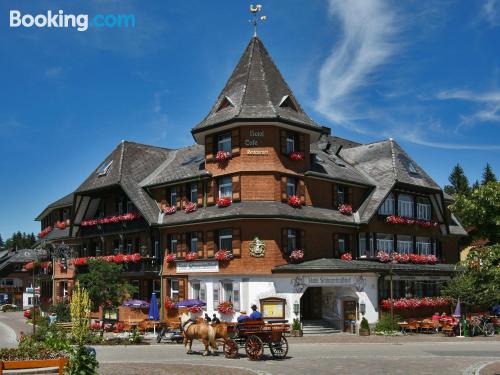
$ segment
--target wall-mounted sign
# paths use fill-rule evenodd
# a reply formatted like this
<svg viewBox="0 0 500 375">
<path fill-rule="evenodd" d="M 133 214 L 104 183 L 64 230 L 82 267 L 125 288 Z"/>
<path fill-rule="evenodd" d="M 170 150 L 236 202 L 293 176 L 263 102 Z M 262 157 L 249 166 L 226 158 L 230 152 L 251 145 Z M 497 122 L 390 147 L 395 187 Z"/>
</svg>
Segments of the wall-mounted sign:
<svg viewBox="0 0 500 375">
<path fill-rule="evenodd" d="M 264 132 L 263 130 L 257 131 L 259 130 L 250 130 L 249 135 L 252 138 L 250 139 L 245 139 L 244 142 L 245 146 L 258 146 L 258 140 L 255 138 L 263 138 L 264 136 Z"/>
<path fill-rule="evenodd" d="M 444 281 L 449 280 L 452 278 L 449 276 L 425 276 L 397 275 L 393 275 L 392 279 L 395 280 L 416 281 Z M 385 276 L 385 280 L 390 280 L 390 276 Z"/>
<path fill-rule="evenodd" d="M 269 155 L 269 151 L 267 150 L 247 150 L 247 155 L 260 156 L 262 156 Z"/>
<path fill-rule="evenodd" d="M 182 261 L 176 263 L 176 272 L 179 273 L 196 273 L 196 272 L 200 273 L 219 272 L 219 262 L 216 260 L 208 260 L 206 261 L 196 261 L 186 262 Z"/>
<path fill-rule="evenodd" d="M 265 254 L 265 242 L 261 240 L 260 240 L 258 236 L 255 236 L 251 243 L 249 247 L 250 255 L 254 257 L 263 257 Z"/>
<path fill-rule="evenodd" d="M 304 291 L 310 286 L 326 286 L 324 287 L 333 286 L 352 286 L 359 292 L 363 291 L 366 285 L 366 279 L 362 276 L 296 276 L 291 282 L 296 292 L 300 293 Z"/>
</svg>

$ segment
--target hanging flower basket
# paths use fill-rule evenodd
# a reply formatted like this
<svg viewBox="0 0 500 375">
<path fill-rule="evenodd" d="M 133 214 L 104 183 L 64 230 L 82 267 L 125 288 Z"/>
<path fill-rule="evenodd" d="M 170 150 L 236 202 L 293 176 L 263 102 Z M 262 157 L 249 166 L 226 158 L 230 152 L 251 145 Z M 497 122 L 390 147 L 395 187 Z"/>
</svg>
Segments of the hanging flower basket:
<svg viewBox="0 0 500 375">
<path fill-rule="evenodd" d="M 185 206 L 184 211 L 186 212 L 184 213 L 188 213 L 195 212 L 197 209 L 197 204 L 193 202 L 188 202 Z"/>
<path fill-rule="evenodd" d="M 226 302 L 222 302 L 218 305 L 217 310 L 219 313 L 229 315 L 234 314 L 233 303 L 229 301 L 224 301 Z"/>
<path fill-rule="evenodd" d="M 233 256 L 231 252 L 227 250 L 223 249 L 219 250 L 214 254 L 215 259 L 219 261 L 229 261 L 233 259 Z"/>
<path fill-rule="evenodd" d="M 382 309 L 386 310 L 390 310 L 392 304 L 393 308 L 397 310 L 412 309 L 418 308 L 433 307 L 443 307 L 447 306 L 452 302 L 448 298 L 440 297 L 425 297 L 421 298 L 409 298 L 393 299 L 391 302 L 391 299 L 386 299 L 381 301 L 381 305 Z"/>
<path fill-rule="evenodd" d="M 188 262 L 198 259 L 196 258 L 198 257 L 196 252 L 189 252 L 185 255 L 184 260 Z"/>
<path fill-rule="evenodd" d="M 402 217 L 400 216 L 393 215 L 389 216 L 385 219 L 386 223 L 392 224 L 395 225 L 417 225 L 423 228 L 429 228 L 436 227 L 438 226 L 438 222 L 434 221 L 420 220 Z"/>
<path fill-rule="evenodd" d="M 187 308 L 190 313 L 195 314 L 202 312 L 202 307 L 197 305 L 193 306 L 191 306 Z"/>
<path fill-rule="evenodd" d="M 175 206 L 171 206 L 173 207 L 167 207 L 163 208 L 163 213 L 167 215 L 171 215 L 175 213 L 176 213 L 177 209 Z"/>
<path fill-rule="evenodd" d="M 216 162 L 220 164 L 222 164 L 228 162 L 231 157 L 231 153 L 223 151 L 218 151 L 215 157 Z"/>
<path fill-rule="evenodd" d="M 293 152 L 290 152 L 288 156 L 289 156 L 290 160 L 295 161 L 299 161 L 304 160 L 305 156 L 304 157 L 304 153 L 296 151 L 291 151 Z"/>
<path fill-rule="evenodd" d="M 291 195 L 288 199 L 288 204 L 292 207 L 296 208 L 300 208 L 301 206 L 301 202 L 299 197 L 295 195 Z"/>
<path fill-rule="evenodd" d="M 352 261 L 352 257 L 351 253 L 347 252 L 346 252 L 341 255 L 341 259 L 347 261 Z"/>
<path fill-rule="evenodd" d="M 289 257 L 292 262 L 298 263 L 302 261 L 304 257 L 304 251 L 300 249 L 296 249 L 292 251 Z"/>
<path fill-rule="evenodd" d="M 217 199 L 217 205 L 219 208 L 226 207 L 230 206 L 232 202 L 230 198 L 228 197 L 225 197 Z"/>
<path fill-rule="evenodd" d="M 352 206 L 349 204 L 340 204 L 338 208 L 339 212 L 345 215 L 351 215 L 353 211 Z"/>
<path fill-rule="evenodd" d="M 50 226 L 49 226 L 44 229 L 38 234 L 39 238 L 43 238 L 44 237 L 54 229 Z"/>
<path fill-rule="evenodd" d="M 165 307 L 167 310 L 172 309 L 175 307 L 175 303 L 170 299 L 168 297 L 165 301 Z"/>
<path fill-rule="evenodd" d="M 165 259 L 167 264 L 172 264 L 175 260 L 175 255 L 173 254 L 167 254 L 165 257 Z"/>
</svg>

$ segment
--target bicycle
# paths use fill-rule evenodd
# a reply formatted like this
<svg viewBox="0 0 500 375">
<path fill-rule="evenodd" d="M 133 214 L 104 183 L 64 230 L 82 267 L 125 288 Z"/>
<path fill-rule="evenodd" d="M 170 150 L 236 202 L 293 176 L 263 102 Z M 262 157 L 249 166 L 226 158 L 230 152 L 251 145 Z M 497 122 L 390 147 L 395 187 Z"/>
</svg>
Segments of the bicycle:
<svg viewBox="0 0 500 375">
<path fill-rule="evenodd" d="M 488 317 L 481 317 L 477 316 L 472 319 L 471 323 L 472 327 L 472 336 L 476 336 L 480 334 L 482 334 L 489 337 L 493 336 L 495 333 L 495 329 L 494 325 L 490 320 Z"/>
</svg>

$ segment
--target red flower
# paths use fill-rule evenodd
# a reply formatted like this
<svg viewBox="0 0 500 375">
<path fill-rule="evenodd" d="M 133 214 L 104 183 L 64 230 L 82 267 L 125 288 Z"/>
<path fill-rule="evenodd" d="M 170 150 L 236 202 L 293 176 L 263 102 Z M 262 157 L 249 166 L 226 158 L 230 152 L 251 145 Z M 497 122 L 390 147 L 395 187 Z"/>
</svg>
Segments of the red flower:
<svg viewBox="0 0 500 375">
<path fill-rule="evenodd" d="M 421 298 L 404 298 L 392 300 L 393 308 L 398 310 L 411 309 L 426 307 L 441 307 L 449 305 L 451 301 L 449 299 L 442 297 L 425 297 Z M 391 308 L 391 299 L 386 299 L 381 301 L 381 305 L 382 309 L 387 310 Z"/>
<path fill-rule="evenodd" d="M 49 226 L 47 227 L 40 232 L 38 236 L 40 237 L 38 238 L 42 238 L 44 237 L 54 229 L 50 226 Z"/>
<path fill-rule="evenodd" d="M 231 205 L 232 202 L 230 198 L 228 197 L 225 197 L 217 199 L 217 205 L 219 208 L 222 207 L 226 207 L 230 205 Z"/>
<path fill-rule="evenodd" d="M 234 258 L 231 252 L 227 250 L 223 249 L 221 249 L 216 252 L 214 256 L 216 260 L 221 261 L 228 261 Z"/>
<path fill-rule="evenodd" d="M 338 208 L 341 213 L 345 215 L 351 215 L 353 210 L 351 205 L 349 204 L 341 204 Z"/>
<path fill-rule="evenodd" d="M 168 309 L 166 310 L 171 309 L 175 307 L 175 303 L 170 299 L 168 297 L 165 301 L 165 308 Z"/>
<path fill-rule="evenodd" d="M 351 253 L 347 252 L 341 255 L 341 259 L 346 261 L 350 261 L 352 260 L 352 256 Z"/>
<path fill-rule="evenodd" d="M 165 258 L 165 259 L 167 263 L 168 264 L 173 263 L 175 260 L 175 255 L 173 254 L 167 254 Z"/>
<path fill-rule="evenodd" d="M 163 212 L 168 215 L 170 215 L 176 213 L 177 210 L 175 206 L 171 206 L 173 207 L 169 207 L 163 208 Z"/>
<path fill-rule="evenodd" d="M 222 314 L 225 314 L 229 315 L 234 313 L 233 304 L 233 303 L 229 301 L 225 301 L 220 303 L 217 308 L 217 311 Z"/>
<path fill-rule="evenodd" d="M 391 259 L 390 255 L 387 252 L 383 251 L 379 251 L 377 254 L 377 258 L 380 262 L 384 263 L 388 263 Z"/>
<path fill-rule="evenodd" d="M 190 261 L 196 260 L 197 258 L 198 257 L 196 252 L 189 252 L 185 255 L 184 259 L 189 262 Z"/>
<path fill-rule="evenodd" d="M 301 206 L 301 201 L 299 197 L 295 195 L 291 195 L 288 199 L 288 204 L 293 207 L 296 208 L 300 208 Z"/>
<path fill-rule="evenodd" d="M 137 219 L 140 218 L 140 214 L 136 212 L 131 212 L 126 214 L 120 215 L 116 215 L 103 218 L 83 220 L 80 224 L 82 227 L 89 226 L 94 226 L 102 224 L 106 224 L 115 223 L 126 221 L 132 221 Z"/>
<path fill-rule="evenodd" d="M 290 256 L 289 256 L 291 261 L 295 262 L 299 262 L 303 260 L 304 256 L 304 251 L 300 249 L 296 249 L 291 252 Z"/>
<path fill-rule="evenodd" d="M 417 225 L 422 227 L 425 228 L 437 227 L 438 223 L 434 221 L 420 220 L 419 220 L 393 215 L 386 217 L 386 223 L 398 225 Z"/>
<path fill-rule="evenodd" d="M 227 162 L 231 157 L 231 154 L 228 152 L 222 151 L 218 151 L 215 157 L 216 162 L 221 163 Z"/>
<path fill-rule="evenodd" d="M 188 307 L 188 311 L 191 313 L 196 314 L 196 313 L 200 313 L 202 310 L 201 306 L 196 305 L 194 306 Z"/>
<path fill-rule="evenodd" d="M 66 228 L 66 224 L 63 220 L 62 222 L 57 222 L 56 225 L 57 228 L 63 230 Z"/>
<path fill-rule="evenodd" d="M 137 253 L 133 254 L 131 256 L 132 263 L 133 262 L 137 263 L 141 261 L 142 257 L 141 254 Z"/>
<path fill-rule="evenodd" d="M 123 254 L 116 254 L 113 258 L 113 262 L 117 264 L 121 264 L 124 263 L 125 258 Z"/>
<path fill-rule="evenodd" d="M 186 213 L 190 213 L 196 211 L 197 209 L 197 204 L 192 202 L 188 202 L 185 207 L 184 210 Z"/>
<path fill-rule="evenodd" d="M 288 154 L 289 158 L 294 161 L 300 161 L 305 159 L 304 154 L 301 152 L 295 151 L 293 151 Z"/>
</svg>

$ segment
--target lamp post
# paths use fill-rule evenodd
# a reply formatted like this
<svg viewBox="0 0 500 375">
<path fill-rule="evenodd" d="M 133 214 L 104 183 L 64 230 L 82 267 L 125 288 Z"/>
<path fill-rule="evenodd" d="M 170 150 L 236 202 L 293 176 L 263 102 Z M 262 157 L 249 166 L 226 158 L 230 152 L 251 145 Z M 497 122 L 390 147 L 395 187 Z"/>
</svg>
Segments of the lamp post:
<svg viewBox="0 0 500 375">
<path fill-rule="evenodd" d="M 299 317 L 300 309 L 300 303 L 297 301 L 295 301 L 293 305 L 293 311 L 296 316 Z"/>
<path fill-rule="evenodd" d="M 362 315 L 363 318 L 366 312 L 366 304 L 364 300 L 362 300 L 359 305 L 359 308 Z"/>
</svg>

